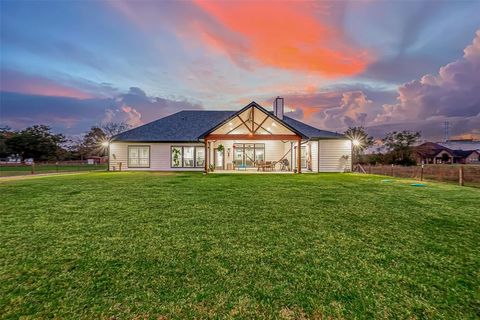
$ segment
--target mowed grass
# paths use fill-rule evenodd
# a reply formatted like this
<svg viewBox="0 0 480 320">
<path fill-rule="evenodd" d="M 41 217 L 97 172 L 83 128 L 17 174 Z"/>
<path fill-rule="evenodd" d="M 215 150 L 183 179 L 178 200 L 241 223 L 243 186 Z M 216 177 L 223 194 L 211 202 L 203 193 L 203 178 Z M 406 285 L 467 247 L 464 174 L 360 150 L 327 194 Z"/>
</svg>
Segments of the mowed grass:
<svg viewBox="0 0 480 320">
<path fill-rule="evenodd" d="M 102 172 L 1 182 L 0 232 L 0 317 L 7 319 L 29 318 L 90 319 L 188 319 L 198 318 L 327 319 L 474 319 L 480 317 L 480 189 L 428 183 L 426 187 L 412 187 L 407 179 L 382 182 L 385 177 L 347 174 L 259 175 L 222 175 L 143 173 L 112 173 Z"/>
<path fill-rule="evenodd" d="M 60 172 L 67 172 L 90 171 L 99 171 L 108 169 L 106 164 L 97 164 L 91 165 L 87 164 L 75 165 L 44 165 L 40 164 L 34 166 L 34 173 L 37 174 L 53 173 Z M 27 165 L 15 166 L 7 165 L 9 166 L 0 166 L 0 177 L 4 177 L 24 175 L 31 175 L 31 166 Z"/>
</svg>

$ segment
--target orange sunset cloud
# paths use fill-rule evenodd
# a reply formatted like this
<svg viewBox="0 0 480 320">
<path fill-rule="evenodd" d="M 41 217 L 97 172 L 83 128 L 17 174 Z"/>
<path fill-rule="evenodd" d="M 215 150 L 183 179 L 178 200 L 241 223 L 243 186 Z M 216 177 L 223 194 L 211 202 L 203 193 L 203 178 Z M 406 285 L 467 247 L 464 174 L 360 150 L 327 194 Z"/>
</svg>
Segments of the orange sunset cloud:
<svg viewBox="0 0 480 320">
<path fill-rule="evenodd" d="M 348 44 L 339 31 L 328 25 L 319 21 L 315 15 L 319 8 L 313 4 L 308 2 L 245 2 L 218 2 L 196 1 L 197 5 L 222 26 L 237 35 L 241 36 L 242 42 L 231 38 L 222 30 L 207 28 L 203 31 L 204 39 L 210 44 L 227 52 L 237 62 L 241 62 L 238 57 L 246 56 L 264 65 L 287 69 L 320 72 L 328 76 L 351 75 L 363 72 L 370 58 L 367 52 Z"/>
</svg>

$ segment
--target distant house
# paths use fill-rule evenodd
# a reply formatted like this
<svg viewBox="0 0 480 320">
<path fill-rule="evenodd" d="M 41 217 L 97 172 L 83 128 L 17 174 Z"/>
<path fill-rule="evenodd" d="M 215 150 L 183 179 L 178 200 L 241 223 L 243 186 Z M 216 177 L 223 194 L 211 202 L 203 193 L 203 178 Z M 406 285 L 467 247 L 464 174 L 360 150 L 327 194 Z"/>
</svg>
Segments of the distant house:
<svg viewBox="0 0 480 320">
<path fill-rule="evenodd" d="M 104 164 L 108 162 L 108 157 L 104 156 L 89 156 L 85 159 L 87 160 L 87 164 L 91 165 L 96 164 Z"/>
<path fill-rule="evenodd" d="M 476 150 L 454 150 L 455 159 L 456 163 L 469 164 L 480 164 L 480 152 Z"/>
<path fill-rule="evenodd" d="M 114 136 L 109 147 L 110 170 L 147 170 L 170 171 L 241 171 L 342 172 L 351 170 L 351 140 L 342 134 L 316 128 L 284 115 L 284 105 L 283 98 L 276 98 L 272 113 L 253 101 L 238 111 L 224 111 L 206 110 L 182 111 Z"/>
<path fill-rule="evenodd" d="M 417 146 L 413 150 L 413 156 L 417 163 L 418 164 L 452 164 L 456 163 L 467 164 L 475 164 L 480 163 L 480 152 L 476 150 L 453 150 L 446 147 L 440 144 L 431 142 L 426 142 L 422 144 Z"/>
</svg>

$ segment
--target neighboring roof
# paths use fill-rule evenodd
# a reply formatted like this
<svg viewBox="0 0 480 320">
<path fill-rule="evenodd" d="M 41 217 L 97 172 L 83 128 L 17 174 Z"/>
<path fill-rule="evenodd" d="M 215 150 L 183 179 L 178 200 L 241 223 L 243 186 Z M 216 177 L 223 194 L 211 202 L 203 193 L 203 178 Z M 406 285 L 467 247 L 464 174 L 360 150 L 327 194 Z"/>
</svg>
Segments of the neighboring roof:
<svg viewBox="0 0 480 320">
<path fill-rule="evenodd" d="M 422 144 L 415 147 L 414 148 L 414 152 L 424 158 L 429 158 L 434 157 L 440 153 L 441 151 L 445 151 L 449 153 L 453 156 L 453 151 L 447 148 L 436 143 L 430 142 L 426 142 Z"/>
<path fill-rule="evenodd" d="M 478 151 L 474 150 L 453 150 L 453 152 L 456 157 L 465 158 L 469 156 L 473 153 L 475 153 L 480 154 Z"/>
<path fill-rule="evenodd" d="M 452 150 L 441 145 L 436 143 L 431 142 L 427 142 L 415 147 L 414 146 L 414 151 L 419 155 L 424 158 L 431 158 L 437 156 L 440 152 L 445 151 L 449 153 L 452 156 L 459 158 L 465 158 L 469 156 L 475 152 L 480 154 L 477 150 Z"/>
<path fill-rule="evenodd" d="M 189 142 L 198 141 L 207 133 L 232 117 L 240 111 L 238 111 L 219 111 L 196 110 L 192 111 L 182 111 L 146 124 L 119 134 L 113 137 L 111 141 L 150 142 Z M 347 138 L 342 134 L 318 129 L 294 119 L 284 116 L 283 121 L 285 125 L 309 139 L 330 138 Z M 253 102 L 246 106 L 249 107 L 253 103 L 269 114 L 272 114 Z M 246 108 L 242 108 L 241 111 Z"/>
</svg>

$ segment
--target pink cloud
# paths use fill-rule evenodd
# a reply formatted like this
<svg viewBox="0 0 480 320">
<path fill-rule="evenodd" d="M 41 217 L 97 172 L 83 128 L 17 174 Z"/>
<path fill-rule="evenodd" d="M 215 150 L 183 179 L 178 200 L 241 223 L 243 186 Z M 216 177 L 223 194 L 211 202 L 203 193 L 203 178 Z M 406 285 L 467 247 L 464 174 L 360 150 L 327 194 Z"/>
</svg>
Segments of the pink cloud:
<svg viewBox="0 0 480 320">
<path fill-rule="evenodd" d="M 8 70 L 2 70 L 1 73 L 2 77 L 2 81 L 0 81 L 0 90 L 2 91 L 13 92 L 36 95 L 60 97 L 67 97 L 79 99 L 85 99 L 92 98 L 92 95 L 81 90 L 58 83 L 50 79 L 44 77 L 29 75 Z"/>
<path fill-rule="evenodd" d="M 251 1 L 238 2 L 228 1 L 209 1 L 177 2 L 173 5 L 167 2 L 151 2 L 131 3 L 124 1 L 108 2 L 132 23 L 145 32 L 154 32 L 160 29 L 171 29 L 186 48 L 192 49 L 192 44 L 200 44 L 204 49 L 226 55 L 238 66 L 248 69 L 261 66 L 300 71 L 307 73 L 320 73 L 327 76 L 341 76 L 361 73 L 372 59 L 371 53 L 364 49 L 360 48 L 347 38 L 339 25 L 335 23 L 327 23 L 333 11 L 331 4 L 304 2 L 279 2 Z"/>
<path fill-rule="evenodd" d="M 262 65 L 285 69 L 299 70 L 307 72 L 320 72 L 328 76 L 351 75 L 362 72 L 371 58 L 366 50 L 362 50 L 349 43 L 340 30 L 319 20 L 316 16 L 320 11 L 324 14 L 328 14 L 328 6 L 321 6 L 308 2 L 276 2 L 274 6 L 270 2 L 259 1 L 237 2 L 216 2 L 199 0 L 195 3 L 220 25 L 222 29 L 206 27 L 201 21 L 195 25 L 199 30 L 207 44 L 228 53 L 233 60 L 240 64 L 244 64 L 247 58 L 256 61 Z M 233 33 L 238 37 L 233 39 L 227 35 L 226 31 Z"/>
</svg>

